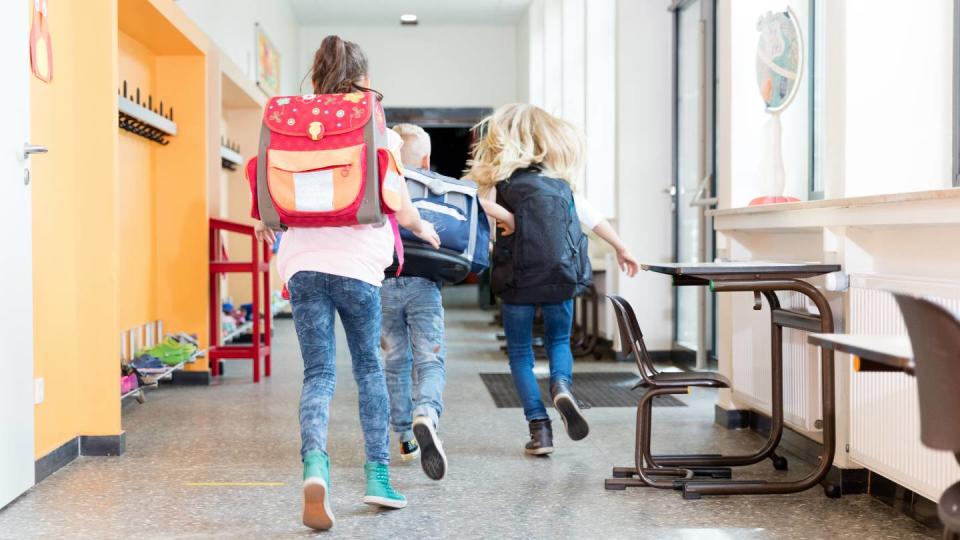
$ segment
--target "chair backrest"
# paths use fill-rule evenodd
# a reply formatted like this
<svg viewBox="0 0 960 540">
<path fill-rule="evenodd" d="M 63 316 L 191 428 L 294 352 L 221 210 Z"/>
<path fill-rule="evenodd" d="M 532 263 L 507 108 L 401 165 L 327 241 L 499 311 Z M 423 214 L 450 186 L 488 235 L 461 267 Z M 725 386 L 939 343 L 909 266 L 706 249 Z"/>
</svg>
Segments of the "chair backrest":
<svg viewBox="0 0 960 540">
<path fill-rule="evenodd" d="M 620 333 L 622 345 L 633 353 L 635 361 L 641 376 L 645 381 L 650 382 L 649 378 L 657 373 L 646 349 L 633 309 L 627 301 L 618 295 L 607 295 L 613 305 Z"/>
<path fill-rule="evenodd" d="M 652 359 L 646 347 L 644 338 L 634 310 L 631 304 L 624 299 L 620 298 L 628 318 L 628 323 L 632 332 L 635 343 L 639 348 L 641 353 L 641 359 L 645 365 L 648 371 L 651 375 L 655 375 L 659 372 L 655 367 Z"/>
<path fill-rule="evenodd" d="M 896 298 L 904 318 L 913 348 L 921 418 L 921 442 L 930 448 L 960 452 L 960 321 L 942 307 L 929 301 L 910 296 L 895 294 Z"/>
</svg>

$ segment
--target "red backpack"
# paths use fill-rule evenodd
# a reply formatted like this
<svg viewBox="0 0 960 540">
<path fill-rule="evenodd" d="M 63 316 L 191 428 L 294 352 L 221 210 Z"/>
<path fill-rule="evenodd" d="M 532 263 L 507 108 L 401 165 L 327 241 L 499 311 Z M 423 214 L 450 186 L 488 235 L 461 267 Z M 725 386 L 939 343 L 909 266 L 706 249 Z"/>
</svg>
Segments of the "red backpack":
<svg viewBox="0 0 960 540">
<path fill-rule="evenodd" d="M 274 97 L 265 106 L 258 156 L 248 161 L 246 173 L 252 192 L 252 216 L 274 229 L 285 227 L 326 227 L 365 224 L 383 224 L 388 215 L 395 226 L 392 214 L 401 208 L 402 170 L 387 147 L 386 125 L 382 107 L 373 92 Z"/>
</svg>

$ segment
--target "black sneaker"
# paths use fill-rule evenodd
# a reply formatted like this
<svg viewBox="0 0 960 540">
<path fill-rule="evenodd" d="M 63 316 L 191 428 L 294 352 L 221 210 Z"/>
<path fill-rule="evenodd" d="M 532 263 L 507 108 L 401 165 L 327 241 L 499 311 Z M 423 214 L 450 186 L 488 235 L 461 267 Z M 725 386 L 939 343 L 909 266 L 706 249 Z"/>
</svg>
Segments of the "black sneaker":
<svg viewBox="0 0 960 540">
<path fill-rule="evenodd" d="M 441 480 L 445 475 L 447 468 L 447 459 L 440 440 L 438 438 L 432 422 L 427 416 L 419 416 L 414 419 L 413 426 L 413 431 L 417 442 L 422 449 L 421 465 L 426 475 L 433 480 Z"/>
<path fill-rule="evenodd" d="M 529 422 L 530 440 L 525 446 L 525 453 L 532 455 L 546 455 L 553 452 L 552 431 L 551 421 L 547 419 L 537 420 Z"/>
<path fill-rule="evenodd" d="M 564 423 L 565 428 L 570 438 L 575 441 L 581 440 L 587 436 L 589 432 L 589 426 L 570 390 L 569 385 L 566 381 L 558 380 L 551 385 L 551 394 L 554 406 L 560 415 Z"/>
<path fill-rule="evenodd" d="M 400 457 L 402 461 L 407 462 L 416 459 L 420 454 L 420 449 L 416 440 L 412 439 L 408 441 L 401 441 L 399 445 L 400 447 Z"/>
</svg>

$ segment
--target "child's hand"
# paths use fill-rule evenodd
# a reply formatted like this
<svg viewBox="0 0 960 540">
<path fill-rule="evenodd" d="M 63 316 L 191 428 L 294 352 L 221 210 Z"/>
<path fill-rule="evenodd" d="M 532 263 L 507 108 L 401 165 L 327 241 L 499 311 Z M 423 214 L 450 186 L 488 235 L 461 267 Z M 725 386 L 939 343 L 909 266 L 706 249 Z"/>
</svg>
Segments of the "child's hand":
<svg viewBox="0 0 960 540">
<path fill-rule="evenodd" d="M 418 231 L 414 234 L 419 238 L 430 244 L 434 249 L 438 249 L 440 246 L 440 239 L 433 225 L 428 220 L 421 219 L 421 225 Z"/>
<path fill-rule="evenodd" d="M 500 229 L 502 236 L 509 236 L 517 230 L 516 223 L 513 217 L 513 213 L 507 211 L 506 214 L 499 218 L 497 218 L 497 228 Z"/>
<path fill-rule="evenodd" d="M 276 237 L 276 233 L 261 221 L 257 221 L 255 227 L 255 234 L 258 241 L 264 241 L 272 248 L 275 242 Z"/>
<path fill-rule="evenodd" d="M 628 277 L 632 277 L 636 275 L 639 269 L 639 264 L 633 257 L 625 247 L 617 251 L 617 258 L 618 264 L 622 271 L 626 273 Z"/>
</svg>

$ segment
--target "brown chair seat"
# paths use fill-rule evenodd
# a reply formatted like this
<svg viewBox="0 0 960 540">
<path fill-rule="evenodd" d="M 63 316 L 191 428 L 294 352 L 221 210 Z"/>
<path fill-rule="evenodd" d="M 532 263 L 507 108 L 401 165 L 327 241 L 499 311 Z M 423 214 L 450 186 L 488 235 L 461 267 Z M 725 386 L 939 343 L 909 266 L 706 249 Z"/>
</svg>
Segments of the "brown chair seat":
<svg viewBox="0 0 960 540">
<path fill-rule="evenodd" d="M 644 388 L 652 386 L 667 387 L 679 387 L 690 386 L 714 388 L 730 388 L 730 382 L 726 377 L 719 373 L 715 372 L 660 372 L 650 377 L 654 385 L 652 385 L 642 378 L 633 388 Z"/>
</svg>

